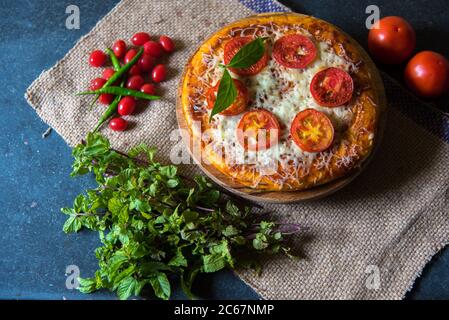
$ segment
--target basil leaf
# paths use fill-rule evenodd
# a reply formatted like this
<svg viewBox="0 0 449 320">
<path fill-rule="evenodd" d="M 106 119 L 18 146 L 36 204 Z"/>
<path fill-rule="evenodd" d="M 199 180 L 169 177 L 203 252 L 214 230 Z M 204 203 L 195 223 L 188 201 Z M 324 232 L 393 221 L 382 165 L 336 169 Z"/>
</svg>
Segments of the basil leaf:
<svg viewBox="0 0 449 320">
<path fill-rule="evenodd" d="M 265 52 L 265 48 L 264 43 L 265 38 L 256 38 L 256 39 L 248 43 L 241 48 L 234 56 L 226 67 L 237 68 L 247 68 L 258 62 L 261 59 Z"/>
<path fill-rule="evenodd" d="M 215 103 L 210 116 L 210 121 L 213 116 L 223 111 L 229 107 L 233 103 L 237 96 L 237 89 L 231 76 L 228 70 L 226 68 L 222 77 L 220 81 L 220 85 L 219 86 Z"/>
</svg>

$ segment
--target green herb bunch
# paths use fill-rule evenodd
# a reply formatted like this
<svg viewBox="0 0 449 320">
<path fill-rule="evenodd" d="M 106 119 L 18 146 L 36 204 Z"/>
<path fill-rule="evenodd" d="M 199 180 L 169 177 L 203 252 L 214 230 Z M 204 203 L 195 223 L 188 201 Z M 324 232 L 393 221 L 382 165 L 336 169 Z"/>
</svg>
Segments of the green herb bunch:
<svg viewBox="0 0 449 320">
<path fill-rule="evenodd" d="M 96 249 L 99 268 L 93 277 L 80 279 L 80 292 L 87 293 L 103 288 L 115 291 L 120 299 L 126 299 L 134 295 L 138 296 L 144 287 L 151 287 L 158 298 L 169 299 L 171 292 L 170 278 L 178 278 L 185 293 L 192 298 L 192 284 L 197 274 L 215 272 L 225 268 L 256 267 L 254 256 L 247 253 L 284 253 L 290 256 L 289 249 L 283 242 L 285 235 L 295 233 L 299 230 L 297 225 L 279 224 L 261 219 L 263 215 L 252 213 L 249 207 L 241 207 L 222 195 L 203 177 L 199 176 L 192 180 L 180 176 L 174 165 L 162 165 L 154 160 L 155 149 L 142 144 L 132 149 L 126 154 L 111 149 L 109 141 L 99 133 L 89 133 L 85 142 L 73 149 L 74 163 L 71 175 L 75 176 L 93 172 L 95 176 L 98 187 L 76 197 L 72 208 L 63 208 L 62 212 L 68 216 L 63 228 L 66 233 L 76 232 L 83 228 L 99 231 L 102 246 Z"/>
</svg>

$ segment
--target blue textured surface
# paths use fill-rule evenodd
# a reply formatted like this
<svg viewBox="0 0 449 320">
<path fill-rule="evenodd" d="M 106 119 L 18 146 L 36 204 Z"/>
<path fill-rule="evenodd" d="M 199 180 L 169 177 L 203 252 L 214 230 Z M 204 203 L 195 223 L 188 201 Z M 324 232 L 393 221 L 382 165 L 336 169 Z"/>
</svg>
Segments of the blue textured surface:
<svg viewBox="0 0 449 320">
<path fill-rule="evenodd" d="M 70 149 L 55 132 L 43 140 L 40 135 L 48 128 L 27 104 L 23 96 L 25 90 L 41 71 L 50 67 L 66 53 L 82 35 L 88 32 L 103 15 L 113 8 L 118 0 L 88 1 L 10 1 L 0 0 L 0 5 L 5 13 L 0 21 L 2 40 L 0 47 L 0 57 L 4 67 L 0 76 L 0 100 L 3 113 L 0 119 L 1 134 L 0 139 L 0 202 L 2 206 L 2 222 L 0 226 L 0 298 L 63 299 L 102 299 L 114 297 L 108 293 L 102 292 L 92 295 L 83 295 L 65 288 L 65 270 L 67 265 L 77 264 L 84 276 L 91 275 L 97 266 L 93 251 L 98 244 L 97 236 L 94 232 L 67 236 L 60 231 L 65 218 L 59 211 L 60 207 L 70 205 L 75 195 L 93 184 L 90 178 L 73 179 L 69 177 L 71 162 Z M 449 54 L 447 15 L 449 10 L 443 1 L 434 1 L 435 5 L 420 1 L 411 1 L 406 7 L 400 2 L 377 0 L 377 4 L 388 14 L 402 15 L 410 19 L 418 30 L 418 41 L 429 48 Z M 369 1 L 327 1 L 297 0 L 283 2 L 294 6 L 299 11 L 312 14 L 335 23 L 360 40 L 364 44 L 367 32 L 359 27 L 364 20 L 364 9 Z M 409 297 L 414 298 L 449 298 L 449 249 L 433 258 Z M 200 295 L 209 298 L 238 298 L 257 299 L 257 295 L 230 272 L 222 272 L 216 275 L 203 277 L 198 281 Z M 65 9 L 69 4 L 78 4 L 81 12 L 81 30 L 68 30 L 64 27 Z M 175 290 L 174 298 L 183 297 L 179 290 Z M 439 30 L 435 34 L 428 30 Z M 434 38 L 428 38 L 430 32 Z"/>
</svg>

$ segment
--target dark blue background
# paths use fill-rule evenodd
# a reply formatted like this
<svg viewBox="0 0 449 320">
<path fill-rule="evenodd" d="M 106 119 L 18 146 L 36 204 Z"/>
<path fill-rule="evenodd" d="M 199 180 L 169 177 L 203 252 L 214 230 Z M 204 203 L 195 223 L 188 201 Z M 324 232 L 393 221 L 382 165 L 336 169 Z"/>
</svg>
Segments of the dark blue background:
<svg viewBox="0 0 449 320">
<path fill-rule="evenodd" d="M 71 205 L 74 197 L 93 184 L 90 177 L 71 179 L 69 175 L 72 160 L 70 149 L 55 132 L 43 140 L 40 135 L 48 128 L 27 104 L 23 96 L 26 89 L 39 74 L 53 65 L 119 1 L 115 0 L 91 1 L 12 1 L 0 0 L 3 15 L 0 21 L 0 60 L 3 66 L 0 76 L 0 104 L 2 112 L 0 119 L 0 187 L 1 218 L 0 229 L 0 298 L 63 299 L 101 299 L 114 297 L 106 291 L 87 296 L 65 288 L 65 270 L 67 265 L 75 264 L 80 267 L 82 276 L 91 276 L 96 268 L 96 261 L 93 251 L 98 244 L 97 233 L 86 233 L 66 236 L 61 230 L 65 218 L 59 211 L 60 207 Z M 348 1 L 289 0 L 283 2 L 300 12 L 311 14 L 329 21 L 341 27 L 365 45 L 367 32 L 364 27 L 365 9 L 368 4 L 378 4 L 382 15 L 399 15 L 408 19 L 417 30 L 419 49 L 432 49 L 449 56 L 449 33 L 447 1 L 390 1 L 386 0 Z M 449 250 L 445 249 L 432 260 L 408 297 L 418 299 L 449 299 Z M 199 294 L 208 298 L 238 298 L 257 299 L 257 295 L 230 272 L 222 272 L 216 275 L 202 277 L 197 280 Z M 67 30 L 65 26 L 65 8 L 70 4 L 79 5 L 81 14 L 81 30 Z M 381 67 L 400 80 L 401 67 L 387 68 Z M 176 288 L 174 298 L 183 298 L 182 294 Z M 443 109 L 444 99 L 434 102 Z"/>
</svg>

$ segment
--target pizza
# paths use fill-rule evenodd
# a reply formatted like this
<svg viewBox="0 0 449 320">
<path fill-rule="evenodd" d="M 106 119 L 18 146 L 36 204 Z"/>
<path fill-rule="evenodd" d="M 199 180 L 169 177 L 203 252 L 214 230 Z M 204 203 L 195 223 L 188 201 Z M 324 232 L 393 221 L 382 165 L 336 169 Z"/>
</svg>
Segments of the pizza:
<svg viewBox="0 0 449 320">
<path fill-rule="evenodd" d="M 200 145 L 201 161 L 209 164 L 237 183 L 253 189 L 271 191 L 303 190 L 332 181 L 347 175 L 363 164 L 370 155 L 379 137 L 379 120 L 385 108 L 384 91 L 378 71 L 364 50 L 351 38 L 333 25 L 314 17 L 291 13 L 271 13 L 249 17 L 226 26 L 207 39 L 193 55 L 187 64 L 180 85 L 178 103 L 190 135 Z M 227 109 L 211 117 L 224 71 L 223 65 L 227 65 L 241 48 L 258 38 L 263 38 L 265 50 L 259 59 L 247 68 L 228 68 L 237 94 Z"/>
</svg>

